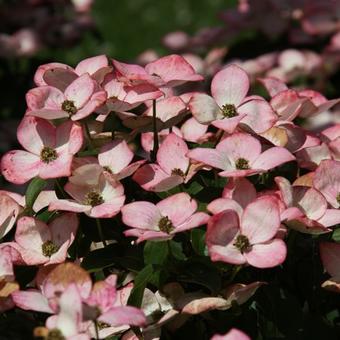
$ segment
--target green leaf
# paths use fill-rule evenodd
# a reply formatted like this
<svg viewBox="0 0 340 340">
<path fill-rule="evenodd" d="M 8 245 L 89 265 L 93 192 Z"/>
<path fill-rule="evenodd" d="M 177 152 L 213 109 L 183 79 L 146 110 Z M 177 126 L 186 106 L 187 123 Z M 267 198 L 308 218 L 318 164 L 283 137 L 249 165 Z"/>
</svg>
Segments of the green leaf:
<svg viewBox="0 0 340 340">
<path fill-rule="evenodd" d="M 340 228 L 338 228 L 334 230 L 332 234 L 332 239 L 336 242 L 340 242 Z"/>
<path fill-rule="evenodd" d="M 154 269 L 153 265 L 149 264 L 141 271 L 138 274 L 135 278 L 134 282 L 134 286 L 129 297 L 128 301 L 128 305 L 134 306 L 136 307 L 140 307 L 142 302 L 144 291 L 148 283 L 152 277 L 154 273 Z"/>
<path fill-rule="evenodd" d="M 195 195 L 200 192 L 200 191 L 204 189 L 204 187 L 202 185 L 195 181 L 194 183 L 193 181 L 185 191 L 189 194 L 191 195 Z"/>
<path fill-rule="evenodd" d="M 183 252 L 183 248 L 181 243 L 170 240 L 172 241 L 168 241 L 170 246 L 171 255 L 176 259 L 181 261 L 185 261 L 187 258 Z"/>
<path fill-rule="evenodd" d="M 144 260 L 145 264 L 162 264 L 166 261 L 168 254 L 168 246 L 166 242 L 157 242 L 147 241 L 144 248 Z"/>
<path fill-rule="evenodd" d="M 206 232 L 205 231 L 201 229 L 196 228 L 192 230 L 191 231 L 191 240 L 192 246 L 196 253 L 204 257 L 206 248 L 205 240 L 205 236 Z"/>
<path fill-rule="evenodd" d="M 37 177 L 33 179 L 28 186 L 25 196 L 26 203 L 26 207 L 30 209 L 32 209 L 33 206 L 35 201 L 40 193 L 45 187 L 47 183 L 46 180 L 44 180 L 38 177 Z"/>
</svg>

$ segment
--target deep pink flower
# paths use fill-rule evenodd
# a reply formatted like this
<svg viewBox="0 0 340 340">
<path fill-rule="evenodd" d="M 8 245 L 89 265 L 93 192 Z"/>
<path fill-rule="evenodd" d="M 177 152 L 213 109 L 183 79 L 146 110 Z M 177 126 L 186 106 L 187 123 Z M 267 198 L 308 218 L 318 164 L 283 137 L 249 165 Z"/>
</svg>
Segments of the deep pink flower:
<svg viewBox="0 0 340 340">
<path fill-rule="evenodd" d="M 235 328 L 232 328 L 229 332 L 224 335 L 215 335 L 210 339 L 213 340 L 250 340 L 250 337 L 248 336 L 243 332 Z"/>
<path fill-rule="evenodd" d="M 320 254 L 323 266 L 326 270 L 331 276 L 331 278 L 323 283 L 322 286 L 323 288 L 340 293 L 340 269 L 339 265 L 340 261 L 340 243 L 325 242 L 321 242 L 320 245 Z"/>
<path fill-rule="evenodd" d="M 285 244 L 282 240 L 275 237 L 280 227 L 280 215 L 279 208 L 275 199 L 269 196 L 264 196 L 257 199 L 248 205 L 243 212 L 241 217 L 233 210 L 225 210 L 213 216 L 209 221 L 206 240 L 210 257 L 214 261 L 221 261 L 238 265 L 247 263 L 255 267 L 262 268 L 267 268 L 279 265 L 285 260 L 287 250 Z"/>
<path fill-rule="evenodd" d="M 35 116 L 47 119 L 70 118 L 75 121 L 85 118 L 95 111 L 106 101 L 107 95 L 105 91 L 99 88 L 99 86 L 96 81 L 92 79 L 88 73 L 86 73 L 77 78 L 68 85 L 64 91 L 62 91 L 55 87 L 49 86 L 43 86 L 31 89 L 26 95 L 27 109 L 26 115 Z"/>
<path fill-rule="evenodd" d="M 125 236 L 134 236 L 138 237 L 137 242 L 141 242 L 148 239 L 155 240 L 168 240 L 173 238 L 174 234 L 197 227 L 207 222 L 209 217 L 206 213 L 200 212 L 196 212 L 197 208 L 197 203 L 187 193 L 179 193 L 166 198 L 155 205 L 151 202 L 143 201 L 129 203 L 122 208 L 122 219 L 123 223 L 132 228 L 125 232 Z"/>
<path fill-rule="evenodd" d="M 78 228 L 78 219 L 76 214 L 69 213 L 58 216 L 48 225 L 41 221 L 32 217 L 23 217 L 18 220 L 15 236 L 15 240 L 19 247 L 18 249 L 24 261 L 27 265 L 37 265 L 42 264 L 47 265 L 65 262 L 67 255 L 67 251 L 74 239 Z"/>
<path fill-rule="evenodd" d="M 206 94 L 202 94 L 198 93 L 193 95 L 189 103 L 189 107 L 194 117 L 202 124 L 211 124 L 231 134 L 241 122 L 257 133 L 263 132 L 272 127 L 276 121 L 277 118 L 269 104 L 263 98 L 256 96 L 250 97 L 246 97 L 249 89 L 249 78 L 245 71 L 235 65 L 230 65 L 216 74 L 213 79 L 211 85 L 211 89 L 212 97 Z"/>
<path fill-rule="evenodd" d="M 17 136 L 19 143 L 28 151 L 18 150 L 10 151 L 4 155 L 1 161 L 1 169 L 2 173 L 7 180 L 16 184 L 23 184 L 34 177 L 38 176 L 44 179 L 68 176 L 71 174 L 71 167 L 73 156 L 81 149 L 83 142 L 83 135 L 81 126 L 70 121 L 65 122 L 56 127 L 47 121 L 38 117 L 25 116 L 18 127 Z"/>
<path fill-rule="evenodd" d="M 259 173 L 265 172 L 284 163 L 294 160 L 295 158 L 291 153 L 284 148 L 280 147 L 276 147 L 270 148 L 261 153 L 261 143 L 255 138 L 248 134 L 242 133 L 235 133 L 219 142 L 215 149 L 205 148 L 197 148 L 189 151 L 187 155 L 191 159 L 222 170 L 224 170 L 218 174 L 223 177 L 241 177 L 253 175 Z"/>
</svg>

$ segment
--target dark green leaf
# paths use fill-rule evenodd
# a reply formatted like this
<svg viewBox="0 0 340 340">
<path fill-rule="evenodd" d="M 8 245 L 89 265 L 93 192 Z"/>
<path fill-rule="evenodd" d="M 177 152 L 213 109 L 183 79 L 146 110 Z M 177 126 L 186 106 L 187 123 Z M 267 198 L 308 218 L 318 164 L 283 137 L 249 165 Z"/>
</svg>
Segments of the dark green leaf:
<svg viewBox="0 0 340 340">
<path fill-rule="evenodd" d="M 205 240 L 205 231 L 201 229 L 196 228 L 192 230 L 191 231 L 191 240 L 192 246 L 196 253 L 202 256 L 206 255 L 205 252 L 206 247 Z"/>
<path fill-rule="evenodd" d="M 202 185 L 195 181 L 194 183 L 193 181 L 185 191 L 189 194 L 191 195 L 195 195 L 201 191 L 204 187 Z"/>
<path fill-rule="evenodd" d="M 183 261 L 185 261 L 187 258 L 183 252 L 183 248 L 181 243 L 170 240 L 172 241 L 168 241 L 170 246 L 171 255 L 178 260 Z"/>
<path fill-rule="evenodd" d="M 336 242 L 340 242 L 340 228 L 337 228 L 337 229 L 333 231 L 332 235 L 332 239 Z"/>
<path fill-rule="evenodd" d="M 25 196 L 26 202 L 26 207 L 30 209 L 32 209 L 33 206 L 36 199 L 40 193 L 45 187 L 47 183 L 46 180 L 44 180 L 38 177 L 37 177 L 33 179 L 28 186 Z"/>
<path fill-rule="evenodd" d="M 136 307 L 140 307 L 142 302 L 143 296 L 144 291 L 147 285 L 147 284 L 152 277 L 154 273 L 154 269 L 153 265 L 149 264 L 141 271 L 138 274 L 135 278 L 134 282 L 134 286 L 129 297 L 128 301 L 128 305 L 134 306 Z"/>
<path fill-rule="evenodd" d="M 147 241 L 144 248 L 144 260 L 145 264 L 162 264 L 166 261 L 168 254 L 168 246 L 166 242 L 157 242 Z"/>
</svg>

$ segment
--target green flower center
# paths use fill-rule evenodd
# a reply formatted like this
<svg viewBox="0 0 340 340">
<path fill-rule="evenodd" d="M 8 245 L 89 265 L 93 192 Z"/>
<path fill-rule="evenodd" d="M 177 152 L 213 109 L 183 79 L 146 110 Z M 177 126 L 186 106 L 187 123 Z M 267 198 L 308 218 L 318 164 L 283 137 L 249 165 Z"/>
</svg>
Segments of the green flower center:
<svg viewBox="0 0 340 340">
<path fill-rule="evenodd" d="M 337 202 L 340 204 L 340 192 L 339 192 L 336 197 Z"/>
<path fill-rule="evenodd" d="M 170 219 L 166 216 L 163 216 L 159 221 L 158 226 L 160 230 L 160 231 L 164 232 L 168 234 L 170 234 L 170 232 L 174 230 L 174 227 Z"/>
<path fill-rule="evenodd" d="M 59 250 L 59 247 L 52 242 L 51 240 L 47 240 L 49 241 L 45 241 L 42 245 L 42 252 L 44 256 L 50 257 L 54 254 Z"/>
<path fill-rule="evenodd" d="M 60 330 L 56 329 L 51 329 L 48 333 L 47 338 L 46 336 L 45 340 L 66 340 L 66 339 L 63 335 Z"/>
<path fill-rule="evenodd" d="M 104 199 L 103 198 L 99 192 L 95 190 L 91 190 L 93 191 L 88 192 L 85 196 L 84 204 L 87 205 L 93 206 L 97 206 L 104 203 Z"/>
<path fill-rule="evenodd" d="M 70 115 L 72 115 L 76 113 L 77 111 L 77 109 L 73 101 L 67 100 L 65 100 L 62 104 L 62 110 L 66 112 Z"/>
<path fill-rule="evenodd" d="M 233 245 L 242 253 L 249 251 L 251 247 L 249 240 L 246 236 L 240 234 L 240 235 L 237 236 L 235 241 Z"/>
<path fill-rule="evenodd" d="M 172 168 L 171 175 L 177 175 L 181 177 L 185 177 L 185 176 L 184 172 L 180 169 L 178 168 L 174 168 L 173 170 Z"/>
<path fill-rule="evenodd" d="M 222 106 L 222 113 L 224 117 L 228 118 L 232 118 L 237 116 L 238 114 L 235 105 L 231 104 L 226 104 Z"/>
<path fill-rule="evenodd" d="M 48 163 L 57 159 L 58 157 L 58 155 L 55 149 L 54 149 L 50 147 L 46 146 L 41 150 L 40 157 L 41 161 L 48 164 Z"/>
<path fill-rule="evenodd" d="M 250 169 L 249 162 L 249 161 L 243 158 L 239 158 L 235 163 L 236 169 L 241 170 L 245 170 Z"/>
</svg>

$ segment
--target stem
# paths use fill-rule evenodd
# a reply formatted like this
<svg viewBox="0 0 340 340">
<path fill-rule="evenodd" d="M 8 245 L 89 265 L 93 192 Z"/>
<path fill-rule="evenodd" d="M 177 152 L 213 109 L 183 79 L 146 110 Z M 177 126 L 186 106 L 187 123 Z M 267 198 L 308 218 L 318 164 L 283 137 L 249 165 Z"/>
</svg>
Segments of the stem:
<svg viewBox="0 0 340 340">
<path fill-rule="evenodd" d="M 102 227 L 101 223 L 99 218 L 96 218 L 96 221 L 98 233 L 102 243 L 105 248 L 107 245 L 107 244 L 104 238 Z"/>
<path fill-rule="evenodd" d="M 67 195 L 65 191 L 64 190 L 64 189 L 61 184 L 59 179 L 57 178 L 55 182 L 56 185 L 60 192 L 64 197 L 65 199 L 67 196 Z"/>
<path fill-rule="evenodd" d="M 241 265 L 235 265 L 233 268 L 230 278 L 228 280 L 227 284 L 231 284 L 236 276 L 238 272 L 239 272 L 242 267 Z"/>
<path fill-rule="evenodd" d="M 153 149 L 151 153 L 151 158 L 152 162 L 155 162 L 156 160 L 157 153 L 159 148 L 159 144 L 157 128 L 156 111 L 156 100 L 153 100 L 152 108 L 153 107 L 152 113 L 153 121 L 152 119 L 153 131 Z"/>
<path fill-rule="evenodd" d="M 91 150 L 95 149 L 94 148 L 94 146 L 93 141 L 91 137 L 89 128 L 87 123 L 86 121 L 84 122 L 85 132 L 86 136 Z"/>
<path fill-rule="evenodd" d="M 99 332 L 97 320 L 92 321 L 94 322 L 95 329 L 96 337 L 97 340 L 99 339 Z"/>
</svg>

